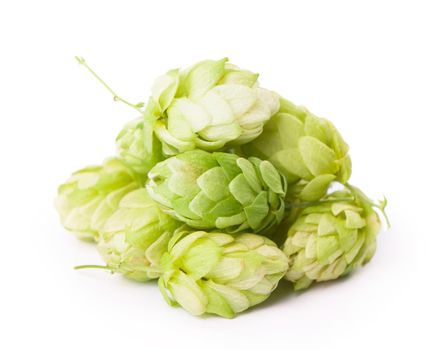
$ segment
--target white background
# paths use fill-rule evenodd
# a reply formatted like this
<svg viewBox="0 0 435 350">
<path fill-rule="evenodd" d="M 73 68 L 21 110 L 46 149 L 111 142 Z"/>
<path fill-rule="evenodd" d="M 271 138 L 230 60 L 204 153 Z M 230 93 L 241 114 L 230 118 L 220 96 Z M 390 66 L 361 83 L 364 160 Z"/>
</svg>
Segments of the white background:
<svg viewBox="0 0 435 350">
<path fill-rule="evenodd" d="M 0 133 L 1 159 L 0 226 L 1 230 L 0 345 L 2 349 L 295 349 L 434 349 L 434 215 L 435 21 L 431 1 L 197 1 L 40 1 L 2 1 L 0 7 Z M 214 317 L 196 318 L 177 308 L 166 305 L 154 283 L 138 284 L 102 271 L 73 271 L 73 265 L 101 262 L 93 246 L 78 241 L 62 228 L 53 207 L 56 188 L 72 171 L 89 164 L 96 164 L 115 153 L 114 138 L 124 123 L 137 116 L 133 110 L 112 101 L 109 94 L 72 58 L 81 54 L 122 96 L 135 102 L 146 99 L 153 79 L 170 68 L 188 65 L 202 59 L 228 56 L 235 64 L 261 73 L 260 79 L 263 86 L 277 91 L 296 103 L 308 106 L 314 113 L 332 120 L 349 143 L 354 166 L 352 181 L 376 199 L 386 195 L 389 200 L 388 212 L 394 227 L 380 234 L 377 254 L 369 265 L 347 278 L 331 284 L 321 284 L 300 294 L 291 294 L 289 284 L 283 282 L 268 302 L 231 320 Z"/>
</svg>

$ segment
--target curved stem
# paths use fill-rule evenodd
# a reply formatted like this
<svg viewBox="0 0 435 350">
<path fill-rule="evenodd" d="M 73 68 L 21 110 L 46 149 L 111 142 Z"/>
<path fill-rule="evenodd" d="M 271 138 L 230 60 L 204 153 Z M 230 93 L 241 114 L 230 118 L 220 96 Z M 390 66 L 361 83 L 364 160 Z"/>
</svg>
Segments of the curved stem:
<svg viewBox="0 0 435 350">
<path fill-rule="evenodd" d="M 136 104 L 131 103 L 126 100 L 122 98 L 97 74 L 95 72 L 86 62 L 84 58 L 79 56 L 75 56 L 75 58 L 78 62 L 78 63 L 82 65 L 100 82 L 113 96 L 114 101 L 120 101 L 129 106 L 133 108 L 142 114 L 143 112 L 140 108 L 144 106 L 144 102 L 140 102 Z"/>
</svg>

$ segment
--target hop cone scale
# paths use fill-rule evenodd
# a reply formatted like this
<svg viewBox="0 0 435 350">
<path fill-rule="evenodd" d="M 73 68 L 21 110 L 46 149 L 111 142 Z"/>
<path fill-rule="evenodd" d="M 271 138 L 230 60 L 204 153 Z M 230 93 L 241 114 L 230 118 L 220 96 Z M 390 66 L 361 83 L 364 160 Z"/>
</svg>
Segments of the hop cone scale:
<svg viewBox="0 0 435 350">
<path fill-rule="evenodd" d="M 181 231 L 173 237 L 169 244 L 169 250 L 162 259 L 162 266 L 163 274 L 159 281 L 159 286 L 166 300 L 173 305 L 177 303 L 193 315 L 200 315 L 206 313 L 211 313 L 230 318 L 240 312 L 267 299 L 287 270 L 288 266 L 288 260 L 284 253 L 270 240 L 260 235 L 248 234 L 231 235 L 222 233 L 209 233 L 201 231 L 190 233 Z"/>
<path fill-rule="evenodd" d="M 315 201 L 323 197 L 332 181 L 338 181 L 345 184 L 351 175 L 351 162 L 348 153 L 348 146 L 330 121 L 317 117 L 304 108 L 293 105 L 291 102 L 281 99 L 280 111 L 275 114 L 265 126 L 264 131 L 259 137 L 242 147 L 242 154 L 269 160 L 286 177 L 289 187 L 287 195 L 289 200 Z"/>
<path fill-rule="evenodd" d="M 284 177 L 275 169 L 271 163 L 254 158 L 244 159 L 234 154 L 222 153 L 210 153 L 199 150 L 195 150 L 172 157 L 156 165 L 148 174 L 147 190 L 151 197 L 165 208 L 165 211 L 194 228 L 201 229 L 222 229 L 228 232 L 236 232 L 244 230 L 260 231 L 268 228 L 280 222 L 284 214 L 285 206 L 283 198 L 286 191 L 286 183 Z"/>
<path fill-rule="evenodd" d="M 314 281 L 323 281 L 335 279 L 370 261 L 376 250 L 376 238 L 380 228 L 380 221 L 378 215 L 373 208 L 373 203 L 359 190 L 353 186 L 352 190 L 336 191 L 325 198 L 326 202 L 315 206 L 305 208 L 288 232 L 288 236 L 283 246 L 283 250 L 290 258 L 290 267 L 286 275 L 287 279 L 295 283 L 295 289 L 302 289 L 307 287 Z M 348 199 L 353 196 L 353 200 Z"/>
</svg>

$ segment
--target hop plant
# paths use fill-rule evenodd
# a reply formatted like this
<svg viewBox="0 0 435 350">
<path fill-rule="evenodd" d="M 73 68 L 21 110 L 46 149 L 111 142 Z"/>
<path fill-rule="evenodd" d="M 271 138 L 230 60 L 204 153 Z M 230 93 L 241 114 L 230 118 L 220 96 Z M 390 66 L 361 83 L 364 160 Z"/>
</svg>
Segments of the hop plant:
<svg viewBox="0 0 435 350">
<path fill-rule="evenodd" d="M 149 197 L 145 188 L 139 188 L 128 193 L 121 199 L 110 217 L 105 222 L 101 229 L 101 237 L 98 243 L 97 248 L 107 265 L 106 268 L 124 275 L 129 278 L 141 281 L 159 277 L 159 263 L 161 255 L 166 251 L 168 242 L 174 231 L 180 224 L 170 216 L 162 212 L 157 204 Z"/>
<path fill-rule="evenodd" d="M 165 211 L 194 228 L 201 229 L 211 229 L 215 228 L 231 232 L 239 232 L 245 230 L 250 230 L 256 232 L 264 230 L 280 222 L 284 215 L 285 205 L 283 198 L 286 191 L 286 182 L 284 178 L 274 167 L 271 163 L 255 158 L 244 159 L 234 154 L 214 152 L 210 153 L 200 150 L 193 150 L 170 158 L 156 165 L 149 173 L 146 187 L 150 196 L 164 207 Z"/>
<path fill-rule="evenodd" d="M 335 279 L 348 273 L 355 268 L 361 266 L 370 261 L 376 250 L 376 238 L 380 228 L 380 222 L 379 217 L 374 208 L 376 206 L 383 211 L 386 203 L 376 204 L 371 201 L 358 189 L 349 185 L 349 189 L 334 192 L 326 197 L 324 202 L 318 205 L 305 208 L 289 230 L 287 238 L 283 246 L 283 250 L 290 260 L 290 267 L 286 275 L 287 279 L 295 283 L 295 289 L 302 289 L 307 287 L 314 281 L 323 281 Z"/>
<path fill-rule="evenodd" d="M 157 118 L 154 129 L 156 134 L 163 143 L 165 154 L 172 155 L 198 148 L 205 150 L 212 151 L 221 149 L 225 144 L 241 144 L 249 142 L 261 134 L 264 124 L 279 109 L 279 99 L 278 95 L 270 91 L 258 87 L 257 81 L 258 75 L 241 69 L 228 63 L 228 58 L 216 61 L 208 60 L 200 62 L 185 70 L 173 69 L 157 79 L 152 89 L 152 98 L 158 107 Z"/>
<path fill-rule="evenodd" d="M 100 166 L 87 167 L 76 172 L 63 184 L 58 189 L 58 195 L 55 202 L 55 205 L 59 213 L 61 221 L 65 228 L 75 234 L 79 239 L 91 241 L 98 241 L 99 232 L 107 219 L 113 212 L 124 195 L 137 188 L 141 185 L 141 181 L 134 172 L 119 159 L 112 158 L 107 160 Z"/>
<path fill-rule="evenodd" d="M 235 236 L 222 233 L 208 233 L 200 231 L 191 233 L 181 231 L 172 238 L 169 244 L 169 251 L 162 257 L 162 266 L 163 274 L 159 281 L 159 286 L 163 295 L 170 305 L 180 305 L 193 315 L 201 315 L 205 313 L 210 313 L 229 318 L 265 300 L 276 287 L 278 282 L 284 275 L 288 267 L 288 260 L 282 251 L 271 241 L 265 237 L 253 234 L 240 234 Z"/>
<path fill-rule="evenodd" d="M 254 156 L 268 160 L 286 177 L 289 187 L 287 195 L 288 200 L 315 201 L 324 196 L 331 182 L 335 180 L 344 184 L 349 179 L 351 172 L 351 161 L 347 153 L 348 147 L 337 130 L 330 121 L 317 117 L 303 107 L 294 106 L 291 102 L 281 99 L 280 111 L 265 125 L 264 132 L 256 139 L 242 147 L 243 155 Z"/>
</svg>

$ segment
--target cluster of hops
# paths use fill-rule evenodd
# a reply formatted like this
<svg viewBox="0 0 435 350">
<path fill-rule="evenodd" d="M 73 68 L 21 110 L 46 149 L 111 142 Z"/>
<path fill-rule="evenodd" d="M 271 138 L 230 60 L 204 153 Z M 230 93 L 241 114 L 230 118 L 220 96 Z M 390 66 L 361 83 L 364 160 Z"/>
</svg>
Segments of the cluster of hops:
<svg viewBox="0 0 435 350">
<path fill-rule="evenodd" d="M 148 103 L 131 104 L 113 93 L 115 100 L 123 101 L 140 113 L 140 117 L 128 123 L 117 137 L 118 155 L 105 161 L 102 165 L 84 168 L 74 173 L 58 190 L 56 204 L 63 226 L 81 239 L 94 242 L 106 265 L 82 265 L 77 268 L 95 267 L 104 268 L 140 282 L 156 279 L 163 296 L 170 305 L 179 305 L 195 316 L 210 313 L 229 318 L 267 299 L 282 278 L 290 281 L 296 290 L 306 288 L 315 282 L 337 279 L 369 261 L 376 250 L 376 237 L 381 227 L 377 209 L 383 210 L 386 202 L 374 203 L 357 188 L 348 184 L 351 173 L 351 163 L 347 145 L 331 122 L 316 116 L 303 107 L 296 106 L 274 92 L 260 87 L 257 74 L 239 68 L 224 59 L 202 61 L 184 70 L 174 69 L 156 79 Z M 81 57 L 76 59 L 101 81 Z"/>
</svg>

